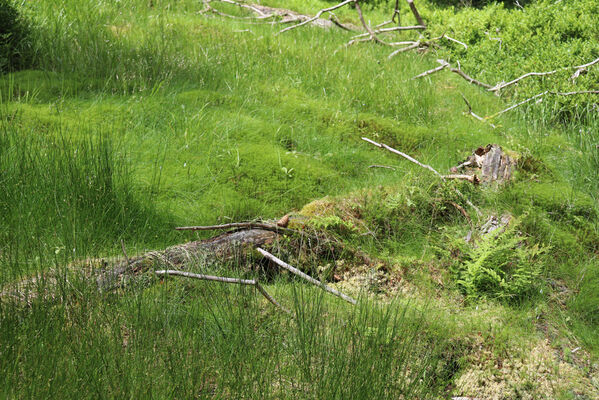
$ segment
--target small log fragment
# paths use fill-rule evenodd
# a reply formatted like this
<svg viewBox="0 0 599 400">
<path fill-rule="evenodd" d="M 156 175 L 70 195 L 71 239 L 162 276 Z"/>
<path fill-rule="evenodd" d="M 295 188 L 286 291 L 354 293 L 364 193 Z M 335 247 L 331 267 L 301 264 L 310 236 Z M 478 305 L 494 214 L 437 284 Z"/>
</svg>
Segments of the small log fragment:
<svg viewBox="0 0 599 400">
<path fill-rule="evenodd" d="M 354 305 L 357 303 L 356 300 L 326 285 L 320 281 L 313 278 L 299 270 L 284 262 L 275 256 L 261 248 L 257 246 L 256 250 L 265 257 L 283 268 L 300 277 L 330 293 L 341 298 L 346 301 Z"/>
</svg>

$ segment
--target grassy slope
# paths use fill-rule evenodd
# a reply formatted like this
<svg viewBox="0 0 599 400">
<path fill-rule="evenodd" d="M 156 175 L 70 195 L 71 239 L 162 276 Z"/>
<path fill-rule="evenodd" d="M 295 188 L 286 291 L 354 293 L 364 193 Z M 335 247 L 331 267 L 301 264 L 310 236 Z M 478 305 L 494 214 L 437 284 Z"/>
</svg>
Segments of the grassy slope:
<svg viewBox="0 0 599 400">
<path fill-rule="evenodd" d="M 504 105 L 453 76 L 438 76 L 429 81 L 411 82 L 408 78 L 430 67 L 430 57 L 410 54 L 384 62 L 387 50 L 373 45 L 342 49 L 348 34 L 308 28 L 274 37 L 274 28 L 201 17 L 198 2 L 148 2 L 132 0 L 120 3 L 68 1 L 35 3 L 30 11 L 45 30 L 39 40 L 44 49 L 39 71 L 23 71 L 1 79 L 3 146 L 0 161 L 11 188 L 0 197 L 3 214 L 3 282 L 25 272 L 78 258 L 118 253 L 121 236 L 131 248 L 160 247 L 186 239 L 169 232 L 172 225 L 275 217 L 325 195 L 343 195 L 360 188 L 392 186 L 400 193 L 406 188 L 430 187 L 430 177 L 424 171 L 361 143 L 359 136 L 377 137 L 444 171 L 479 145 L 494 142 L 541 160 L 553 172 L 525 178 L 502 193 L 489 192 L 475 198 L 487 210 L 535 211 L 528 230 L 556 247 L 555 260 L 547 264 L 547 275 L 592 294 L 596 264 L 586 249 L 573 243 L 585 233 L 568 227 L 574 218 L 584 218 L 573 211 L 562 220 L 550 217 L 581 204 L 584 211 L 595 207 L 584 194 L 569 189 L 587 173 L 593 176 L 592 163 L 580 172 L 579 143 L 557 130 L 538 130 L 521 120 L 502 119 L 497 131 L 464 116 L 461 92 L 485 115 Z M 352 338 L 341 335 L 343 323 L 315 336 L 312 350 L 304 343 L 307 327 L 316 326 L 315 314 L 286 334 L 286 322 L 235 290 L 209 288 L 205 285 L 185 284 L 126 293 L 122 296 L 97 296 L 82 284 L 83 295 L 61 305 L 37 304 L 31 312 L 3 307 L 2 320 L 6 370 L 4 386 L 6 396 L 49 395 L 85 388 L 117 397 L 154 393 L 157 397 L 188 396 L 206 390 L 219 396 L 276 396 L 289 385 L 297 385 L 293 396 L 335 397 L 334 386 L 368 395 L 362 382 L 383 381 L 384 374 L 356 376 L 371 363 L 388 372 L 403 366 L 353 351 L 347 356 L 365 360 L 363 365 L 333 365 L 321 358 L 314 366 L 327 366 L 313 389 L 302 388 L 301 382 L 311 382 L 310 371 L 298 378 L 295 370 L 312 359 L 302 352 L 346 347 Z M 534 320 L 541 315 L 558 334 L 554 346 L 573 347 L 577 342 L 558 332 L 570 333 L 572 320 L 588 349 L 598 348 L 592 325 L 571 310 L 581 310 L 594 317 L 592 295 L 572 297 L 573 308 L 564 311 L 545 298 L 514 308 L 491 303 L 464 308 L 454 290 L 440 291 L 426 275 L 438 234 L 432 217 L 415 217 L 412 225 L 405 217 L 397 222 L 408 226 L 390 239 L 357 243 L 398 263 L 419 267 L 409 275 L 425 296 L 436 293 L 439 301 L 431 309 L 426 330 L 416 323 L 406 324 L 427 333 L 415 347 L 438 342 L 423 358 L 442 367 L 425 391 L 451 390 L 457 371 L 468 371 L 478 360 L 466 356 L 478 331 L 495 359 L 522 345 L 542 349 Z M 96 180 L 82 186 L 72 184 L 89 175 L 116 177 L 96 195 Z M 360 342 L 366 352 L 387 342 L 385 334 Z M 290 354 L 267 341 L 279 335 L 292 342 Z M 540 375 L 531 374 L 517 383 L 525 393 Z M 107 148 L 107 156 L 70 157 L 97 148 Z M 235 311 L 250 300 L 255 320 Z M 288 284 L 274 285 L 278 297 L 292 297 Z M 395 165 L 395 172 L 365 168 L 373 163 Z M 265 371 L 261 385 L 246 387 L 258 370 Z M 322 3 L 299 3 L 296 8 L 313 12 Z M 28 174 L 7 168 L 20 158 Z M 249 365 L 250 375 L 227 372 L 242 365 Z M 369 338 L 377 321 L 359 326 Z M 37 374 L 30 373 L 35 359 L 46 360 Z M 216 296 L 226 297 L 228 308 L 209 298 Z M 182 356 L 187 367 L 184 376 L 177 367 Z M 42 338 L 36 346 L 28 343 L 33 334 Z M 571 380 L 583 386 L 579 371 Z M 234 330 L 235 341 L 222 331 Z M 31 232 L 38 232 L 32 240 L 23 240 Z M 513 357 L 527 360 L 526 351 Z M 305 358 L 292 358 L 295 350 Z M 70 209 L 68 219 L 59 213 Z M 203 337 L 215 338 L 207 345 Z"/>
</svg>

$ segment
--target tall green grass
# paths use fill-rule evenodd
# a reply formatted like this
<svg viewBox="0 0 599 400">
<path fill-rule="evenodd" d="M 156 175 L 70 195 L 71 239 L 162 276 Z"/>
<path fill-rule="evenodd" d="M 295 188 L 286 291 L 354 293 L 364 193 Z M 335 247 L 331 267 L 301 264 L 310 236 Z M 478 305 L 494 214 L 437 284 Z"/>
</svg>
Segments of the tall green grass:
<svg viewBox="0 0 599 400">
<path fill-rule="evenodd" d="M 321 291 L 275 286 L 278 299 L 292 305 L 294 317 L 281 313 L 256 295 L 253 289 L 223 286 L 202 282 L 172 282 L 168 280 L 162 285 L 123 296 L 110 294 L 98 296 L 93 288 L 75 280 L 63 302 L 34 301 L 30 307 L 4 302 L 0 303 L 0 361 L 3 371 L 0 381 L 1 397 L 122 398 L 290 398 L 434 398 L 448 382 L 446 366 L 451 358 L 451 349 L 447 343 L 428 330 L 423 310 L 401 303 L 382 305 L 364 299 L 358 307 L 349 309 L 333 301 L 325 301 Z"/>
</svg>

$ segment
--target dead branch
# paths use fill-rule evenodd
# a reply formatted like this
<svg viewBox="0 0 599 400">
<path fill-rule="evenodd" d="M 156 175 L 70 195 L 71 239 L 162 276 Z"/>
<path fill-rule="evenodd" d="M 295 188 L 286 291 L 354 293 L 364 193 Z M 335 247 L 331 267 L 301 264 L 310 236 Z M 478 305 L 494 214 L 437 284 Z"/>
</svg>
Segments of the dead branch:
<svg viewBox="0 0 599 400">
<path fill-rule="evenodd" d="M 471 77 L 463 72 L 460 68 L 456 68 L 452 67 L 450 63 L 442 59 L 438 59 L 437 61 L 440 65 L 440 66 L 424 72 L 418 75 L 413 77 L 412 79 L 418 79 L 432 74 L 440 71 L 447 68 L 450 71 L 457 74 L 463 78 L 470 83 L 490 90 L 492 87 L 491 85 L 481 82 Z M 444 35 L 440 38 L 445 37 Z"/>
<path fill-rule="evenodd" d="M 448 175 L 443 175 L 444 180 L 445 179 L 454 180 L 465 180 L 471 183 L 476 185 L 480 183 L 480 180 L 477 175 L 456 174 L 450 174 Z"/>
<path fill-rule="evenodd" d="M 535 95 L 508 107 L 508 108 L 502 110 L 489 116 L 484 117 L 485 120 L 493 119 L 503 114 L 521 106 L 534 100 L 539 99 L 547 95 L 563 96 L 567 96 L 587 94 L 599 94 L 599 90 L 589 90 L 566 92 L 556 92 L 547 90 L 541 93 Z"/>
<path fill-rule="evenodd" d="M 199 274 L 176 270 L 160 270 L 155 272 L 155 274 L 165 276 L 180 276 L 197 279 L 211 281 L 244 285 L 250 285 L 255 287 L 267 300 L 278 308 L 290 315 L 290 311 L 283 307 L 259 284 L 257 280 L 249 280 L 234 278 L 223 277 Z"/>
<path fill-rule="evenodd" d="M 495 86 L 489 89 L 489 91 L 496 92 L 500 90 L 516 83 L 526 78 L 533 76 L 545 76 L 552 75 L 558 72 L 566 70 L 576 70 L 575 76 L 578 76 L 582 70 L 599 63 L 599 58 L 585 64 L 577 66 L 565 67 L 559 68 L 555 70 L 543 72 L 530 72 L 523 75 L 513 80 L 506 83 L 499 83 Z"/>
<path fill-rule="evenodd" d="M 417 30 L 426 29 L 426 27 L 422 25 L 417 25 L 413 26 L 405 26 L 397 27 L 383 28 L 377 29 L 376 26 L 373 32 L 377 34 L 398 31 L 413 30 Z M 356 35 L 351 38 L 355 39 L 369 36 L 369 33 L 361 33 L 363 34 Z"/>
<path fill-rule="evenodd" d="M 358 14 L 360 20 L 363 26 L 366 30 L 370 36 L 370 38 L 380 44 L 386 45 L 390 45 L 384 41 L 377 36 L 377 35 L 372 29 L 366 22 L 363 16 L 362 10 L 360 5 L 359 0 L 352 0 L 354 1 L 356 10 Z"/>
<path fill-rule="evenodd" d="M 472 116 L 479 121 L 488 123 L 493 129 L 497 129 L 495 125 L 489 121 L 473 112 L 471 105 L 464 95 L 462 93 L 461 95 L 468 108 L 468 114 Z"/>
<path fill-rule="evenodd" d="M 421 167 L 429 170 L 442 179 L 444 179 L 443 175 L 438 172 L 433 168 L 429 165 L 424 164 L 410 156 L 385 144 L 376 142 L 367 138 L 362 137 L 362 141 L 363 140 L 376 146 L 380 148 L 383 148 L 393 153 L 401 156 Z"/>
<path fill-rule="evenodd" d="M 407 46 L 394 51 L 388 55 L 388 59 L 390 59 L 399 54 L 403 52 L 404 52 L 420 47 L 421 43 L 420 41 L 416 41 L 418 42 L 413 42 L 413 43 Z"/>
<path fill-rule="evenodd" d="M 369 165 L 368 168 L 381 168 L 395 170 L 395 168 L 390 166 L 382 165 L 372 164 L 374 165 Z"/>
<path fill-rule="evenodd" d="M 205 226 L 196 226 L 176 227 L 175 230 L 183 231 L 184 230 L 198 231 L 221 230 L 238 229 L 236 228 L 249 229 L 261 229 L 275 232 L 279 233 L 302 234 L 302 232 L 295 230 L 283 227 L 284 226 L 270 224 L 254 222 L 244 222 L 240 223 L 232 223 L 219 225 Z"/>
<path fill-rule="evenodd" d="M 348 302 L 354 305 L 357 303 L 356 300 L 326 285 L 320 281 L 313 278 L 299 270 L 284 262 L 275 256 L 259 247 L 257 247 L 256 250 L 265 257 L 283 268 L 315 285 L 320 287 L 324 290 L 334 295 L 339 297 Z"/>
<path fill-rule="evenodd" d="M 448 35 L 444 34 L 443 33 L 442 37 L 448 39 L 448 40 L 456 43 L 463 46 L 466 49 L 468 49 L 468 46 L 464 43 L 460 41 L 450 37 Z"/>
<path fill-rule="evenodd" d="M 362 139 L 380 148 L 383 148 L 393 153 L 401 156 L 421 167 L 429 170 L 441 179 L 445 181 L 445 176 L 441 174 L 429 165 L 423 164 L 417 160 L 406 154 L 402 152 L 392 148 L 386 144 L 378 143 L 374 141 L 364 137 Z M 477 215 L 481 216 L 482 214 L 478 208 L 467 198 L 458 189 L 454 187 L 454 191 L 471 207 L 476 211 Z"/>
<path fill-rule="evenodd" d="M 415 5 L 413 1 L 414 0 L 406 0 L 415 18 L 419 25 L 421 25 L 426 26 Z"/>
<path fill-rule="evenodd" d="M 277 35 L 285 32 L 299 27 L 305 25 L 314 21 L 320 18 L 321 15 L 326 12 L 329 12 L 344 6 L 352 2 L 356 1 L 357 0 L 346 0 L 338 4 L 328 8 L 319 10 L 317 14 L 309 19 L 305 20 L 298 24 L 283 29 L 277 33 Z"/>
</svg>

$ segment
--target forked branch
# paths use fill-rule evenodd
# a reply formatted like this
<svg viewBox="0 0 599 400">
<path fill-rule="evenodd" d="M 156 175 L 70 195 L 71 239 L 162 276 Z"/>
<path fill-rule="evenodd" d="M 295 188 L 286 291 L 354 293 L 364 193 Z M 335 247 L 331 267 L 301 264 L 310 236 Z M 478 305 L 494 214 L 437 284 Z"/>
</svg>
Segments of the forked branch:
<svg viewBox="0 0 599 400">
<path fill-rule="evenodd" d="M 323 13 L 333 11 L 355 1 L 356 0 L 346 0 L 342 2 L 331 7 L 319 10 L 317 14 L 309 19 L 305 20 L 300 23 L 283 29 L 277 33 L 277 35 L 285 32 L 302 26 L 310 23 L 320 18 Z"/>
<path fill-rule="evenodd" d="M 159 270 L 154 273 L 162 276 L 167 275 L 180 276 L 202 280 L 243 285 L 247 285 L 254 286 L 267 300 L 278 308 L 287 313 L 291 312 L 282 306 L 259 284 L 257 280 L 248 280 L 236 278 L 222 277 L 209 275 L 197 274 L 184 271 L 174 270 Z"/>
</svg>

